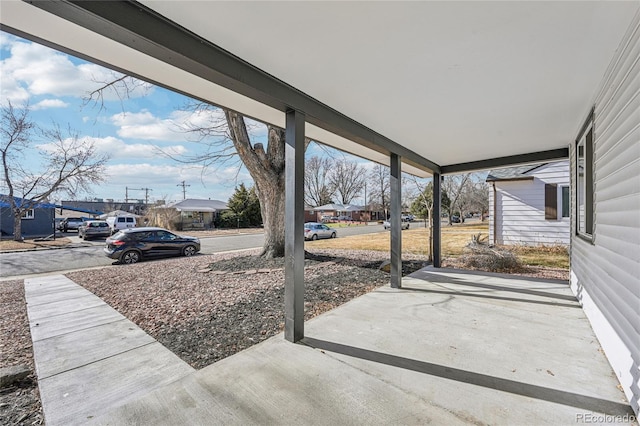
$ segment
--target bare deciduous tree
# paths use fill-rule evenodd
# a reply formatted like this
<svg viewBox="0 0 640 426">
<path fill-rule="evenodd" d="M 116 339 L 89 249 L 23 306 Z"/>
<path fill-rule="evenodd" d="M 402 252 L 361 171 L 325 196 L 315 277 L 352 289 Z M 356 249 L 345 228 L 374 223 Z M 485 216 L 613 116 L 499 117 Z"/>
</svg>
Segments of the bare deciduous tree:
<svg viewBox="0 0 640 426">
<path fill-rule="evenodd" d="M 460 211 L 461 202 L 464 193 L 470 181 L 471 173 L 464 173 L 466 174 L 451 175 L 445 176 L 442 183 L 443 190 L 447 192 L 450 200 L 450 207 L 448 213 L 450 226 L 452 224 L 451 217 L 455 211 Z"/>
<path fill-rule="evenodd" d="M 350 204 L 354 198 L 360 195 L 364 187 L 366 176 L 366 172 L 363 166 L 359 165 L 357 162 L 344 159 L 337 159 L 334 163 L 329 173 L 329 181 L 335 192 L 341 204 L 346 205 Z"/>
<path fill-rule="evenodd" d="M 326 157 L 312 156 L 305 163 L 305 204 L 316 207 L 331 203 L 334 192 L 333 188 L 329 182 L 328 175 L 333 166 L 334 162 L 331 158 Z"/>
<path fill-rule="evenodd" d="M 0 153 L 2 157 L 3 177 L 2 183 L 6 186 L 8 194 L 7 201 L 11 208 L 14 220 L 14 240 L 22 241 L 21 219 L 24 214 L 38 204 L 46 201 L 55 193 L 64 193 L 74 195 L 81 190 L 90 190 L 90 185 L 102 181 L 104 177 L 104 167 L 108 157 L 97 154 L 93 144 L 80 139 L 78 134 L 69 129 L 66 136 L 57 124 L 51 130 L 42 130 L 30 120 L 28 105 L 16 110 L 9 101 L 8 106 L 2 107 Z M 25 161 L 30 149 L 39 149 L 43 161 L 39 168 L 27 167 Z M 47 143 L 38 148 L 33 146 L 34 133 L 38 133 Z M 21 198 L 21 202 L 15 198 Z"/>
<path fill-rule="evenodd" d="M 369 174 L 369 178 L 371 183 L 370 204 L 377 209 L 384 211 L 385 219 L 388 217 L 388 213 L 390 200 L 390 172 L 388 167 L 380 164 L 375 164 L 370 173 Z"/>
</svg>

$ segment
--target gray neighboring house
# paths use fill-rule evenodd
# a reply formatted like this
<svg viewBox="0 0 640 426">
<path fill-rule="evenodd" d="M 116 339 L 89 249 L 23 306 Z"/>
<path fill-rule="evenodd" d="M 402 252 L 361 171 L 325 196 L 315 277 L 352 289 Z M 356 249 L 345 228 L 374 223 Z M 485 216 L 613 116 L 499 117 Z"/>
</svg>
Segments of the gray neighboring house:
<svg viewBox="0 0 640 426">
<path fill-rule="evenodd" d="M 55 205 L 47 203 L 35 203 L 32 208 L 27 211 L 22 219 L 21 229 L 23 237 L 35 237 L 46 236 L 52 234 L 54 229 Z M 14 220 L 13 215 L 7 195 L 0 195 L 0 233 L 2 237 L 13 236 L 14 230 Z M 23 199 L 14 197 L 17 205 L 22 205 Z"/>
<path fill-rule="evenodd" d="M 182 225 L 183 229 L 210 229 L 214 227 L 214 221 L 219 215 L 221 211 L 228 210 L 227 203 L 219 200 L 189 199 L 171 204 L 169 208 L 175 208 L 180 215 L 179 221 Z"/>
<path fill-rule="evenodd" d="M 494 244 L 505 245 L 570 245 L 570 185 L 569 160 L 566 161 L 534 164 L 491 170 L 485 180 L 492 186 L 489 192 L 489 241 Z"/>
</svg>

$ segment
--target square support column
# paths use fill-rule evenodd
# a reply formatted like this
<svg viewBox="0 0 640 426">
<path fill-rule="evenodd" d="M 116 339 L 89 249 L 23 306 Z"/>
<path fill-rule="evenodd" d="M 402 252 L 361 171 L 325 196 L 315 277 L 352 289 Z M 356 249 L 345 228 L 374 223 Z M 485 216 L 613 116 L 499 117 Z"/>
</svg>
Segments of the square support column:
<svg viewBox="0 0 640 426">
<path fill-rule="evenodd" d="M 433 224 L 432 229 L 433 234 L 432 237 L 433 249 L 432 253 L 433 257 L 433 266 L 437 268 L 441 268 L 441 182 L 442 176 L 438 173 L 433 173 L 433 201 L 432 218 L 430 218 Z"/>
<path fill-rule="evenodd" d="M 304 338 L 304 154 L 305 114 L 290 109 L 286 114 L 285 149 L 285 247 L 285 339 L 291 342 L 296 342 Z"/>
<path fill-rule="evenodd" d="M 390 219 L 391 229 L 390 227 L 391 273 L 391 288 L 401 288 L 402 274 L 402 255 L 401 251 L 402 247 L 401 236 L 402 236 L 401 219 L 401 156 L 392 153 L 390 160 Z"/>
</svg>

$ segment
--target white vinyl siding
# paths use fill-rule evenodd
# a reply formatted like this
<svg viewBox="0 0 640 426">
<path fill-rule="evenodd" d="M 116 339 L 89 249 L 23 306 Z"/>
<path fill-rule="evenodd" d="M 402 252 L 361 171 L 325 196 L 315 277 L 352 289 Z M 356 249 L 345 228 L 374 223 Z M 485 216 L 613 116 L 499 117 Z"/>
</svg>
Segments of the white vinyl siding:
<svg viewBox="0 0 640 426">
<path fill-rule="evenodd" d="M 610 67 L 599 90 L 594 107 L 594 225 L 592 242 L 575 237 L 575 228 L 572 233 L 571 272 L 571 287 L 580 301 L 635 412 L 639 411 L 640 368 L 638 356 L 640 350 L 640 91 L 640 14 L 637 14 Z M 570 155 L 575 157 L 575 146 Z M 571 187 L 575 192 L 575 181 Z"/>
<path fill-rule="evenodd" d="M 562 186 L 569 186 L 569 165 L 567 160 L 543 165 L 527 173 L 534 179 L 510 181 L 495 181 L 497 202 L 495 215 L 493 215 L 494 209 L 493 190 L 490 191 L 490 211 L 492 215 L 490 222 L 490 241 L 507 245 L 568 245 L 570 240 L 570 217 L 562 217 Z M 555 221 L 545 219 L 545 184 L 556 184 L 557 213 Z M 494 229 L 497 239 L 493 239 Z"/>
</svg>

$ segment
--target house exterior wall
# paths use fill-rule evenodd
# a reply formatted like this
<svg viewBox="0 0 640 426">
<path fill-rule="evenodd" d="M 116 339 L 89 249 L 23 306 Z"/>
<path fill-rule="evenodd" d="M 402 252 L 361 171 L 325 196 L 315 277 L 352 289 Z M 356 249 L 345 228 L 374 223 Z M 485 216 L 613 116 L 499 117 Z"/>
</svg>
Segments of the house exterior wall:
<svg viewBox="0 0 640 426">
<path fill-rule="evenodd" d="M 31 219 L 22 219 L 21 232 L 24 237 L 32 237 L 47 236 L 53 234 L 53 224 L 55 213 L 53 208 L 36 208 L 34 211 L 34 217 Z M 13 235 L 13 215 L 10 208 L 0 208 L 0 224 L 1 234 L 5 236 L 9 235 Z"/>
<path fill-rule="evenodd" d="M 569 187 L 569 165 L 567 160 L 544 165 L 533 170 L 529 174 L 534 180 L 495 181 L 495 201 L 493 187 L 490 191 L 490 241 L 500 244 L 511 245 L 521 244 L 526 245 L 568 245 L 570 241 L 570 217 L 562 217 L 562 187 Z M 557 214 L 555 220 L 545 219 L 545 184 L 557 184 Z M 494 203 L 497 199 L 497 203 L 494 211 Z"/>
<path fill-rule="evenodd" d="M 575 221 L 572 221 L 571 288 L 580 302 L 636 414 L 639 414 L 640 384 L 640 113 L 640 13 L 636 15 L 604 78 L 594 103 L 594 217 L 593 240 L 589 241 L 576 235 Z M 572 194 L 576 194 L 575 164 L 572 160 Z M 571 144 L 570 158 L 576 158 L 575 144 Z"/>
</svg>

